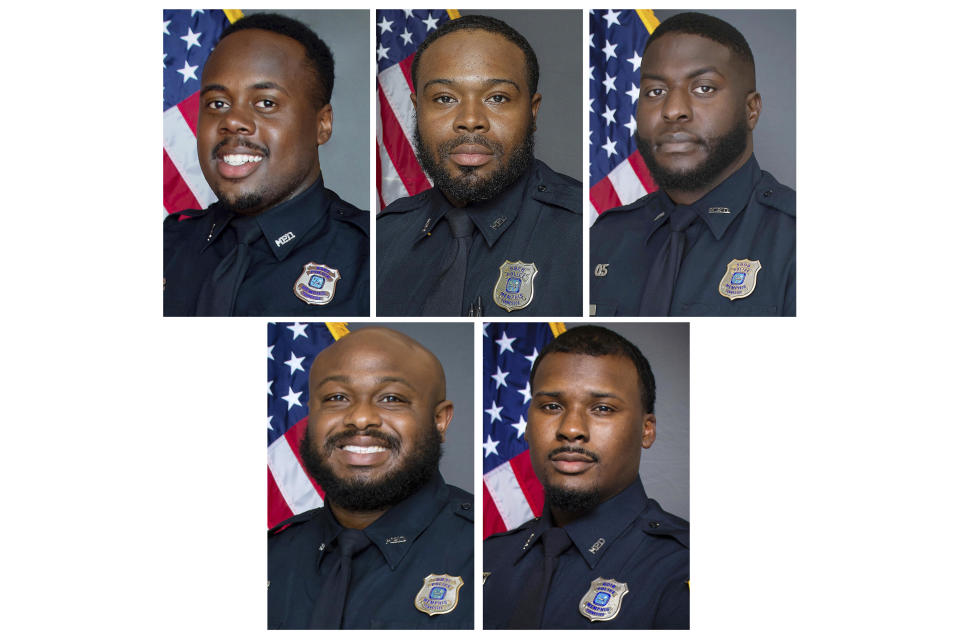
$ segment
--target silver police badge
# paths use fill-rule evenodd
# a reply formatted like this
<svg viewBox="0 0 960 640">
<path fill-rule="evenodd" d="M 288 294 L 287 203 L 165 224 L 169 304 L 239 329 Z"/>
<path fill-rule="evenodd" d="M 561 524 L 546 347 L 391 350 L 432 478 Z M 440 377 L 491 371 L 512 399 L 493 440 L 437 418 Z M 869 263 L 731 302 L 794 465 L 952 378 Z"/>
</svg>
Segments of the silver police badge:
<svg viewBox="0 0 960 640">
<path fill-rule="evenodd" d="M 627 584 L 612 579 L 596 578 L 592 582 L 588 590 L 579 603 L 579 612 L 591 622 L 612 620 L 619 614 L 623 598 L 629 591 Z"/>
<path fill-rule="evenodd" d="M 500 267 L 500 275 L 493 291 L 493 299 L 496 304 L 509 312 L 527 307 L 533 299 L 534 293 L 533 281 L 538 272 L 535 263 L 526 263 L 519 261 L 505 261 Z"/>
<path fill-rule="evenodd" d="M 461 577 L 444 574 L 430 574 L 424 578 L 423 587 L 416 593 L 414 604 L 417 609 L 431 616 L 445 614 L 454 610 L 458 603 L 458 593 L 460 588 L 464 583 Z"/>
<path fill-rule="evenodd" d="M 732 300 L 749 296 L 754 290 L 756 285 L 758 272 L 762 268 L 760 262 L 747 259 L 736 259 L 729 262 L 725 273 L 719 285 L 719 294 Z"/>
<path fill-rule="evenodd" d="M 338 270 L 323 264 L 308 262 L 303 268 L 302 272 L 293 287 L 295 295 L 300 299 L 310 305 L 325 305 L 332 301 L 338 281 L 341 277 Z"/>
</svg>

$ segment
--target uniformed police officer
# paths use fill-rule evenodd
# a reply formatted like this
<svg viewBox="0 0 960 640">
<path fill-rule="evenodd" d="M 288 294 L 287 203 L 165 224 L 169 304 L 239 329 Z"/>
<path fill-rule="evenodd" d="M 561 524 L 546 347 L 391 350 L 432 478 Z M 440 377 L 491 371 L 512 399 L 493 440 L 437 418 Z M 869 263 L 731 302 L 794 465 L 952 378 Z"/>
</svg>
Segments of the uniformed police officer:
<svg viewBox="0 0 960 640">
<path fill-rule="evenodd" d="M 352 316 L 369 314 L 368 214 L 346 203 L 323 185 L 317 149 L 331 137 L 333 117 L 330 99 L 334 79 L 333 59 L 327 46 L 305 24 L 277 14 L 253 14 L 227 27 L 203 69 L 196 145 L 203 174 L 219 201 L 202 211 L 191 210 L 168 216 L 164 222 L 164 315 L 325 315 Z"/>
<path fill-rule="evenodd" d="M 661 189 L 635 202 L 602 214 L 591 229 L 590 313 L 594 315 L 663 316 L 760 316 L 795 315 L 795 192 L 761 170 L 753 154 L 752 133 L 763 106 L 756 88 L 754 58 L 742 33 L 720 19 L 700 13 L 682 13 L 665 20 L 652 34 L 643 53 L 635 138 L 644 161 Z"/>
<path fill-rule="evenodd" d="M 649 363 L 636 346 L 607 328 L 583 326 L 570 329 L 546 346 L 530 373 L 532 396 L 524 437 L 529 441 L 531 464 L 546 493 L 543 516 L 508 532 L 493 535 L 484 542 L 484 628 L 618 629 L 684 629 L 689 627 L 689 584 L 688 522 L 666 512 L 645 494 L 638 472 L 642 449 L 651 447 L 656 437 L 655 382 Z"/>
<path fill-rule="evenodd" d="M 434 316 L 581 315 L 581 182 L 557 173 L 533 157 L 533 134 L 542 96 L 537 92 L 539 73 L 537 58 L 526 39 L 507 24 L 487 16 L 469 15 L 448 22 L 424 39 L 411 65 L 415 92 L 411 94 L 417 117 L 415 142 L 419 161 L 435 188 L 392 203 L 378 215 L 377 315 L 383 316 L 429 315 Z"/>
<path fill-rule="evenodd" d="M 303 464 L 325 490 L 325 506 L 293 517 L 270 530 L 268 550 L 268 628 L 273 629 L 343 628 L 418 629 L 473 629 L 473 496 L 444 482 L 438 470 L 442 442 L 453 415 L 453 404 L 445 398 L 444 374 L 438 359 L 411 337 L 380 327 L 355 330 L 318 354 L 311 368 L 308 427 L 300 448 Z"/>
</svg>

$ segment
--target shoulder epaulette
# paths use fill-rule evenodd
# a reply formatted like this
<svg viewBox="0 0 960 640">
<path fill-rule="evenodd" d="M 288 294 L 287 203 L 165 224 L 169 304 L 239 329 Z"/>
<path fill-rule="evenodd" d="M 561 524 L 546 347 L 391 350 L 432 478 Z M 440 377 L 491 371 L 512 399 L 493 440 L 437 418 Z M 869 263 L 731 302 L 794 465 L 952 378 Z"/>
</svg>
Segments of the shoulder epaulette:
<svg viewBox="0 0 960 640">
<path fill-rule="evenodd" d="M 796 192 L 792 189 L 778 182 L 773 176 L 766 172 L 762 172 L 760 181 L 757 184 L 755 191 L 755 196 L 758 201 L 764 205 L 775 209 L 790 216 L 795 217 L 796 213 Z"/>
<path fill-rule="evenodd" d="M 390 214 L 401 213 L 405 213 L 421 206 L 424 201 L 428 196 L 430 190 L 426 190 L 416 195 L 400 198 L 392 202 L 377 214 L 377 219 Z"/>
<path fill-rule="evenodd" d="M 296 524 L 302 523 L 308 521 L 323 507 L 319 507 L 296 515 L 281 522 L 268 530 L 268 536 L 272 536 L 277 534 Z"/>
</svg>

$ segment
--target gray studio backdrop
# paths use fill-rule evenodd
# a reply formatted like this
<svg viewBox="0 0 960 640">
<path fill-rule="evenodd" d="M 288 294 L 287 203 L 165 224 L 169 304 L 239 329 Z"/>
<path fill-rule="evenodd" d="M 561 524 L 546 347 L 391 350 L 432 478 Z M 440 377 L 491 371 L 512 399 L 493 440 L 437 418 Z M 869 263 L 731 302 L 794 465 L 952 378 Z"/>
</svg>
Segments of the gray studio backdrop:
<svg viewBox="0 0 960 640">
<path fill-rule="evenodd" d="M 418 341 L 438 357 L 445 371 L 448 399 L 454 403 L 454 418 L 448 429 L 440 466 L 441 472 L 447 483 L 459 487 L 472 494 L 474 486 L 474 461 L 473 450 L 474 438 L 473 367 L 474 358 L 473 342 L 474 326 L 472 322 L 428 323 L 364 323 L 352 322 L 347 324 L 350 330 L 371 326 L 382 326 L 396 330 Z"/>
<path fill-rule="evenodd" d="M 540 69 L 539 92 L 543 97 L 537 120 L 537 130 L 535 136 L 535 155 L 554 170 L 583 182 L 582 143 L 582 107 L 583 103 L 582 12 L 578 10 L 460 10 L 461 15 L 482 14 L 502 20 L 519 32 L 527 39 L 537 56 Z"/>
<path fill-rule="evenodd" d="M 744 35 L 754 55 L 757 75 L 757 90 L 762 97 L 763 107 L 758 124 L 754 131 L 754 151 L 760 167 L 770 173 L 782 183 L 796 190 L 796 10 L 704 10 L 703 12 L 721 19 L 733 25 Z M 654 12 L 660 22 L 673 15 L 687 10 L 658 10 Z"/>
<path fill-rule="evenodd" d="M 366 10 L 276 10 L 275 12 L 301 21 L 311 27 L 328 46 L 333 54 L 335 66 L 335 80 L 331 103 L 333 111 L 333 133 L 330 140 L 319 148 L 320 163 L 325 184 L 347 202 L 365 210 L 370 210 L 370 185 L 369 174 L 370 152 L 370 93 L 369 89 L 370 55 L 370 12 Z M 266 11 L 242 9 L 244 16 Z"/>
<path fill-rule="evenodd" d="M 656 500 L 668 511 L 689 520 L 689 444 L 690 440 L 689 419 L 689 323 L 630 323 L 598 322 L 588 323 L 606 327 L 620 334 L 635 344 L 649 361 L 655 379 L 657 396 L 654 410 L 657 420 L 657 437 L 651 448 L 644 450 L 641 458 L 640 473 L 647 495 Z M 567 329 L 587 323 L 566 323 Z"/>
</svg>

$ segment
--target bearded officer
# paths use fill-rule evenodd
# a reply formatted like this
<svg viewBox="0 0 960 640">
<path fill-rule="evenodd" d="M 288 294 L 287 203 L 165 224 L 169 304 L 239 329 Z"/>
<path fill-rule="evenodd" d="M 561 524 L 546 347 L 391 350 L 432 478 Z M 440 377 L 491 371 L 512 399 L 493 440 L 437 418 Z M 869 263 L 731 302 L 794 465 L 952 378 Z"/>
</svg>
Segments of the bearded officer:
<svg viewBox="0 0 960 640">
<path fill-rule="evenodd" d="M 334 120 L 330 100 L 334 79 L 333 58 L 326 44 L 303 23 L 277 14 L 255 14 L 241 19 L 226 29 L 203 69 L 196 145 L 204 177 L 219 200 L 203 211 L 183 211 L 164 220 L 164 316 L 292 315 L 369 315 L 368 214 L 345 202 L 323 184 L 317 148 L 329 140 Z"/>
<path fill-rule="evenodd" d="M 508 532 L 491 536 L 484 542 L 484 629 L 685 629 L 689 627 L 689 537 L 687 521 L 666 512 L 645 494 L 638 472 L 642 449 L 651 447 L 656 437 L 655 382 L 649 363 L 636 346 L 612 331 L 594 325 L 568 329 L 547 346 L 534 364 L 530 377 L 532 394 L 526 429 L 532 467 L 544 488 L 546 498 L 543 516 Z"/>
<path fill-rule="evenodd" d="M 682 13 L 665 20 L 651 35 L 642 58 L 635 138 L 641 155 L 660 189 L 629 205 L 602 213 L 590 232 L 590 315 L 663 316 L 795 316 L 795 192 L 762 170 L 753 154 L 753 133 L 763 104 L 756 88 L 754 57 L 741 32 L 720 19 L 700 13 Z"/>
<path fill-rule="evenodd" d="M 438 358 L 409 337 L 383 327 L 355 330 L 318 354 L 311 368 L 308 427 L 299 451 L 305 467 L 325 491 L 325 506 L 295 516 L 270 530 L 268 548 L 268 628 L 273 629 L 473 629 L 473 496 L 444 482 L 438 470 L 442 442 L 453 415 L 453 404 L 445 398 L 445 378 Z"/>
<path fill-rule="evenodd" d="M 415 142 L 419 163 L 436 186 L 415 196 L 394 201 L 378 215 L 377 315 L 382 316 L 432 316 L 581 315 L 582 183 L 554 171 L 533 157 L 533 135 L 542 96 L 537 92 L 539 69 L 536 55 L 523 35 L 501 21 L 481 15 L 467 15 L 444 24 L 425 39 L 416 53 L 411 70 L 415 91 L 411 96 L 417 115 Z"/>
</svg>

